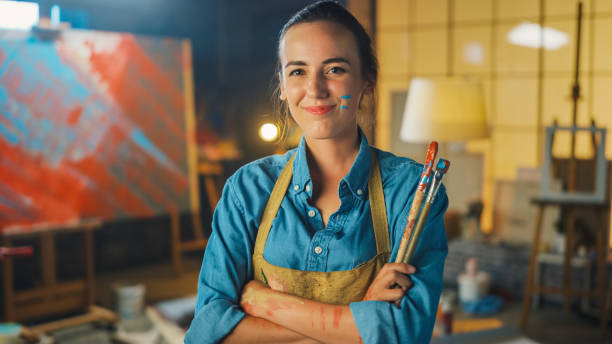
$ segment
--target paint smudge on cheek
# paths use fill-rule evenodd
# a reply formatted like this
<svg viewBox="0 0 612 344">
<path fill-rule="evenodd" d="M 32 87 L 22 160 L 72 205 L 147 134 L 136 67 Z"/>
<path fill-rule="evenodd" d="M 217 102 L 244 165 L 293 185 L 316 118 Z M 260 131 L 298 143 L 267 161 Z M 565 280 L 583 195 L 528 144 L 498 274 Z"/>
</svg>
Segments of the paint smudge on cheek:
<svg viewBox="0 0 612 344">
<path fill-rule="evenodd" d="M 348 99 L 352 98 L 352 96 L 347 94 L 340 97 L 341 99 L 341 106 L 340 104 L 339 109 L 347 109 L 349 108 L 346 102 L 343 105 L 342 101 L 347 101 Z"/>
<path fill-rule="evenodd" d="M 342 317 L 343 309 L 339 307 L 336 307 L 334 310 L 333 325 L 335 329 L 339 328 L 340 321 Z"/>
</svg>

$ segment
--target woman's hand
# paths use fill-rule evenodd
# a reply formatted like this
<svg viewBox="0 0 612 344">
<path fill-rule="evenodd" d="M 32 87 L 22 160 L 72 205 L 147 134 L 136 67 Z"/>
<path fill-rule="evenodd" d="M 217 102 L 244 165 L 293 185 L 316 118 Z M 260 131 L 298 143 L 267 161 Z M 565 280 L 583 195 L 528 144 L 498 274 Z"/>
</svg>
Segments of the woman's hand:
<svg viewBox="0 0 612 344">
<path fill-rule="evenodd" d="M 257 295 L 263 290 L 269 289 L 266 285 L 256 280 L 251 280 L 243 287 L 240 303 L 240 305 L 247 314 L 254 316 L 259 316 L 255 313 L 259 308 L 257 304 L 258 299 Z"/>
<path fill-rule="evenodd" d="M 414 266 L 402 263 L 386 263 L 380 271 L 374 280 L 370 285 L 362 301 L 372 300 L 393 302 L 399 304 L 406 290 L 413 284 L 407 275 L 414 273 L 416 270 Z M 395 288 L 396 284 L 401 288 Z"/>
</svg>

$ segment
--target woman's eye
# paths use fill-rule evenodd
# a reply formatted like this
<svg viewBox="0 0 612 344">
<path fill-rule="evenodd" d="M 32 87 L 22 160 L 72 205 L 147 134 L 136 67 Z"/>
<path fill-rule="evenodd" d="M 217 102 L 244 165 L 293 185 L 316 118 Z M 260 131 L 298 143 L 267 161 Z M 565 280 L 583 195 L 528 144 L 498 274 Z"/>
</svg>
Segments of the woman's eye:
<svg viewBox="0 0 612 344">
<path fill-rule="evenodd" d="M 289 76 L 296 76 L 303 75 L 304 73 L 302 69 L 295 69 L 291 71 L 290 70 Z"/>
<path fill-rule="evenodd" d="M 341 74 L 345 72 L 345 69 L 341 67 L 331 67 L 328 72 L 332 74 Z"/>
</svg>

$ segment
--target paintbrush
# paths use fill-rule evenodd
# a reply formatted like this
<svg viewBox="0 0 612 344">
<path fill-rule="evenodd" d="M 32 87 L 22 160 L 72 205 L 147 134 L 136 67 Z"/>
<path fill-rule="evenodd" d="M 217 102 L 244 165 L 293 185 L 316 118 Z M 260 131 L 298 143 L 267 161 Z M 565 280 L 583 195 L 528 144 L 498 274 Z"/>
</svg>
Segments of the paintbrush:
<svg viewBox="0 0 612 344">
<path fill-rule="evenodd" d="M 432 183 L 428 193 L 427 198 L 424 204 L 412 236 L 408 245 L 408 247 L 401 261 L 404 263 L 409 264 L 416 248 L 419 239 L 427 220 L 428 215 L 437 195 L 439 189 L 442 183 L 442 180 L 450 166 L 450 161 L 440 158 L 437 165 L 434 173 Z"/>
<path fill-rule="evenodd" d="M 395 261 L 396 263 L 401 262 L 406 252 L 413 229 L 429 182 L 429 179 L 438 149 L 438 143 L 433 140 L 430 144 L 428 149 L 424 166 L 410 210 L 405 228 L 400 244 L 397 256 Z"/>
<path fill-rule="evenodd" d="M 414 232 L 410 239 L 404 254 L 401 256 L 401 260 L 396 258 L 396 262 L 401 262 L 409 265 L 415 250 L 432 205 L 439 189 L 442 183 L 442 179 L 448 170 L 450 165 L 450 161 L 441 158 L 439 160 L 433 176 L 432 184 L 429 190 L 427 197 L 420 214 L 416 227 L 414 227 Z M 395 302 L 396 307 L 400 308 L 401 298 Z M 398 284 L 395 288 L 399 288 Z"/>
</svg>

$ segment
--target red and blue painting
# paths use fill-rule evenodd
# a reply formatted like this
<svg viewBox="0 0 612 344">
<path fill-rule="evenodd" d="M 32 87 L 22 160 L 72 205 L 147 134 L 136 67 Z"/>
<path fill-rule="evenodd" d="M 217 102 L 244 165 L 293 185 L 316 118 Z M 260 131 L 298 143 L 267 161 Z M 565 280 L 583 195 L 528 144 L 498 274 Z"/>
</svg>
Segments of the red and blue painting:
<svg viewBox="0 0 612 344">
<path fill-rule="evenodd" d="M 187 212 L 197 209 L 195 161 L 190 158 L 194 142 L 191 67 L 191 54 L 188 40 L 148 37 L 129 34 L 80 30 L 67 30 L 54 39 L 41 39 L 26 31 L 0 31 L 0 229 L 54 223 L 60 224 L 94 218 L 104 221 L 158 216 L 174 212 Z"/>
</svg>

